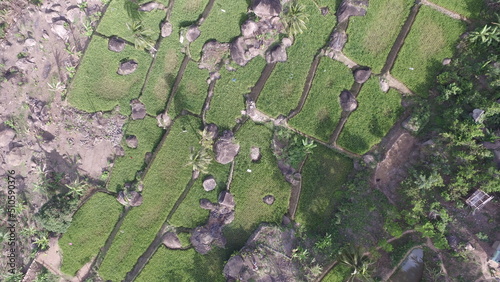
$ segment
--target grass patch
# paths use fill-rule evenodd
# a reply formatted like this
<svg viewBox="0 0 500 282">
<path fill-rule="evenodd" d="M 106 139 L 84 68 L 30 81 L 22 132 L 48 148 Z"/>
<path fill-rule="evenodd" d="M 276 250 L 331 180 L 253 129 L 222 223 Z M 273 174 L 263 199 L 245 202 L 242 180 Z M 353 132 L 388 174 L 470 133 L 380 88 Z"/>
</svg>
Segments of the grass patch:
<svg viewBox="0 0 500 282">
<path fill-rule="evenodd" d="M 458 20 L 453 19 L 440 13 L 426 6 L 422 6 L 399 54 L 391 73 L 419 95 L 426 96 L 429 88 L 434 84 L 436 75 L 442 68 L 442 59 L 453 56 L 455 49 L 455 44 L 458 40 L 460 35 L 465 31 L 465 24 Z"/>
<path fill-rule="evenodd" d="M 300 131 L 324 141 L 328 141 L 330 136 L 333 132 L 340 118 L 342 110 L 340 106 L 338 97 L 343 89 L 349 89 L 354 81 L 351 70 L 341 63 L 325 57 L 321 59 L 314 79 L 312 87 L 301 112 L 289 121 L 289 124 Z"/>
<path fill-rule="evenodd" d="M 280 223 L 283 215 L 287 212 L 291 187 L 284 179 L 277 166 L 277 162 L 270 148 L 270 144 L 272 136 L 272 131 L 263 125 L 257 125 L 249 121 L 237 132 L 236 137 L 241 146 L 239 154 L 236 159 L 234 175 L 230 190 L 234 197 L 236 205 L 235 210 L 235 220 L 224 229 L 224 233 L 227 239 L 229 250 L 239 250 L 244 244 L 250 235 L 261 222 Z M 260 162 L 252 162 L 249 155 L 252 146 L 260 147 L 262 156 Z M 273 195 L 275 199 L 274 205 L 268 205 L 263 202 L 262 198 L 267 195 Z"/>
<path fill-rule="evenodd" d="M 125 183 L 134 181 L 136 178 L 136 173 L 145 168 L 145 156 L 147 152 L 152 152 L 162 136 L 163 130 L 157 126 L 157 122 L 156 119 L 147 116 L 142 120 L 132 120 L 127 123 L 125 131 L 125 136 L 134 135 L 138 138 L 138 147 L 134 149 L 128 147 L 123 140 L 122 145 L 125 151 L 125 155 L 116 159 L 114 163 L 110 180 L 108 184 L 108 189 L 112 191 L 120 191 Z"/>
<path fill-rule="evenodd" d="M 68 100 L 71 105 L 86 112 L 109 111 L 119 104 L 120 112 L 125 115 L 129 115 L 131 111 L 129 103 L 133 99 L 138 97 L 144 81 L 147 70 L 151 62 L 151 56 L 146 52 L 137 50 L 130 46 L 126 46 L 122 52 L 118 53 L 107 50 L 107 40 L 95 35 L 87 49 L 69 90 Z M 116 74 L 122 59 L 134 59 L 138 64 L 138 68 L 134 73 L 124 76 Z"/>
<path fill-rule="evenodd" d="M 328 282 L 343 282 L 347 280 L 351 275 L 351 269 L 347 266 L 343 264 L 340 263 L 334 267 L 321 281 Z"/>
<path fill-rule="evenodd" d="M 247 1 L 221 0 L 217 0 L 214 5 L 209 15 L 200 27 L 201 33 L 200 37 L 196 41 L 192 42 L 190 47 L 192 58 L 198 61 L 201 57 L 201 51 L 203 46 L 207 41 L 216 40 L 219 42 L 230 42 L 241 33 L 240 28 L 240 22 L 246 18 L 248 7 Z"/>
<path fill-rule="evenodd" d="M 381 1 L 371 1 L 367 10 L 366 16 L 362 17 L 351 17 L 349 20 L 349 25 L 347 30 L 348 40 L 344 49 L 345 54 L 359 64 L 371 67 L 374 72 L 380 72 L 387 58 L 387 56 L 397 36 L 409 13 L 411 7 L 415 2 L 411 0 L 383 0 Z"/>
<path fill-rule="evenodd" d="M 163 146 L 160 150 L 148 173 L 144 179 L 143 204 L 131 210 L 126 217 L 120 230 L 106 256 L 99 270 L 101 277 L 106 280 L 121 281 L 153 240 L 174 204 L 184 189 L 191 176 L 191 167 L 185 165 L 189 161 L 190 147 L 198 145 L 198 138 L 197 131 L 200 126 L 200 121 L 190 116 L 185 116 L 176 120 Z"/>
<path fill-rule="evenodd" d="M 91 261 L 91 259 L 97 255 L 100 247 L 104 246 L 106 240 L 118 219 L 123 207 L 117 202 L 115 198 L 103 193 L 96 193 L 75 214 L 71 225 L 59 241 L 63 254 L 63 261 L 61 267 L 61 271 L 72 276 L 85 264 Z"/>
<path fill-rule="evenodd" d="M 306 6 L 306 11 L 309 15 L 309 21 L 307 24 L 307 29 L 301 34 L 297 35 L 294 44 L 287 49 L 288 57 L 287 62 L 278 63 L 263 89 L 258 102 L 258 108 L 268 114 L 275 117 L 281 114 L 288 115 L 289 112 L 296 107 L 302 93 L 308 72 L 315 55 L 326 43 L 332 30 L 336 23 L 336 18 L 333 12 L 323 16 L 313 3 L 310 1 L 302 3 Z M 331 1 L 322 0 L 317 1 L 320 7 L 328 6 L 331 11 L 336 11 L 336 5 Z"/>
<path fill-rule="evenodd" d="M 173 93 L 175 96 L 168 112 L 171 113 L 171 117 L 181 113 L 184 109 L 196 114 L 200 114 L 208 91 L 208 85 L 206 82 L 209 76 L 206 70 L 199 69 L 197 63 L 190 61 L 187 66 L 184 74 L 179 86 L 177 93 Z"/>
<path fill-rule="evenodd" d="M 377 79 L 371 78 L 366 82 L 357 98 L 359 107 L 351 114 L 342 131 L 337 142 L 341 146 L 346 149 L 359 154 L 364 154 L 374 145 L 380 142 L 394 124 L 402 111 L 401 102 L 401 95 L 392 89 L 387 94 L 380 91 Z"/>
<path fill-rule="evenodd" d="M 97 31 L 102 34 L 107 36 L 111 36 L 115 35 L 134 43 L 134 33 L 127 28 L 127 23 L 131 25 L 134 21 L 132 17 L 128 16 L 127 10 L 125 7 L 127 0 L 113 0 L 109 5 L 104 16 L 98 26 Z M 165 11 L 159 9 L 149 12 L 137 12 L 137 14 L 140 18 L 145 29 L 149 29 L 153 32 L 152 39 L 156 40 L 160 34 L 160 22 L 164 19 L 166 14 Z M 138 1 L 138 5 L 149 2 L 149 0 L 141 0 Z M 157 1 L 162 2 L 166 5 L 167 1 Z"/>
<path fill-rule="evenodd" d="M 228 257 L 224 250 L 218 248 L 213 250 L 206 255 L 199 255 L 194 249 L 184 250 L 171 250 L 161 246 L 147 264 L 136 280 L 138 282 L 161 281 L 170 281 L 174 282 L 181 281 L 205 281 L 210 282 L 221 281 L 225 281 L 222 273 L 224 262 Z"/>
<path fill-rule="evenodd" d="M 331 220 L 332 215 L 343 195 L 342 187 L 353 167 L 352 160 L 337 153 L 319 144 L 308 158 L 303 169 L 303 174 L 302 189 L 299 203 L 296 215 L 296 221 L 300 223 L 310 232 L 322 235 L 327 232 L 332 227 L 328 224 Z"/>
<path fill-rule="evenodd" d="M 208 192 L 203 189 L 202 180 L 207 176 L 200 177 L 194 184 L 190 191 L 173 216 L 170 221 L 170 224 L 179 227 L 179 226 L 193 228 L 204 224 L 208 218 L 209 212 L 199 207 L 199 199 L 206 198 L 216 204 L 219 192 L 225 189 L 228 176 L 229 175 L 230 165 L 224 165 L 214 162 L 210 166 L 208 170 L 210 175 L 214 177 L 217 183 L 216 189 Z"/>
<path fill-rule="evenodd" d="M 441 6 L 445 8 L 460 14 L 468 18 L 478 18 L 481 16 L 481 12 L 485 9 L 485 1 L 477 0 L 431 0 L 431 2 Z"/>
<path fill-rule="evenodd" d="M 149 75 L 148 81 L 139 100 L 145 104 L 148 113 L 155 116 L 162 112 L 166 105 L 167 100 L 184 56 L 180 51 L 180 45 L 175 35 L 169 37 L 162 40 L 157 56 L 152 69 Z M 174 29 L 174 34 L 177 34 L 178 29 Z"/>
<path fill-rule="evenodd" d="M 171 14 L 170 20 L 174 27 L 183 27 L 188 26 L 196 22 L 201 15 L 209 1 L 210 0 L 175 0 L 174 7 Z M 178 39 L 178 34 L 172 34 L 172 36 L 176 36 Z"/>
<path fill-rule="evenodd" d="M 241 117 L 241 111 L 246 108 L 243 95 L 248 94 L 257 81 L 265 65 L 265 59 L 258 57 L 250 61 L 246 66 L 238 68 L 234 73 L 223 69 L 221 71 L 221 78 L 218 80 L 214 89 L 214 95 L 211 102 L 209 111 L 207 111 L 206 118 L 208 122 L 217 124 L 220 128 L 231 129 L 236 123 L 236 119 Z"/>
</svg>

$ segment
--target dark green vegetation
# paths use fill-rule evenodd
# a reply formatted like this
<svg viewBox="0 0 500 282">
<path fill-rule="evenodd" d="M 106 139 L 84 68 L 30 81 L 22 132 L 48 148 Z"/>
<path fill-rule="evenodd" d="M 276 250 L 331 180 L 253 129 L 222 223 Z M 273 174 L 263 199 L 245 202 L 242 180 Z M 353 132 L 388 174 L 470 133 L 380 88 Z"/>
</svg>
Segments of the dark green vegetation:
<svg viewBox="0 0 500 282">
<path fill-rule="evenodd" d="M 39 212 L 35 216 L 36 219 L 46 230 L 57 233 L 65 233 L 71 224 L 72 220 L 72 216 L 76 209 L 77 209 L 78 199 L 68 195 L 64 194 L 59 194 L 52 197 L 50 201 L 43 205 Z"/>
<path fill-rule="evenodd" d="M 237 132 L 236 137 L 241 146 L 239 154 L 235 160 L 235 168 L 233 180 L 230 190 L 234 196 L 236 204 L 235 211 L 235 220 L 223 230 L 228 242 L 228 247 L 231 251 L 240 249 L 253 231 L 262 222 L 279 223 L 287 210 L 290 194 L 290 185 L 286 183 L 282 175 L 276 165 L 276 160 L 270 148 L 270 142 L 272 135 L 272 131 L 263 125 L 256 125 L 249 121 Z M 249 155 L 252 146 L 259 147 L 261 151 L 262 157 L 259 162 L 252 162 Z M 274 205 L 268 205 L 263 202 L 263 197 L 267 195 L 273 195 L 275 199 Z"/>
<path fill-rule="evenodd" d="M 340 106 L 338 97 L 342 90 L 351 88 L 352 83 L 354 82 L 351 70 L 341 63 L 323 56 L 316 72 L 312 87 L 309 93 L 303 108 L 301 112 L 289 121 L 290 125 L 300 131 L 324 141 L 328 141 L 336 126 L 340 118 L 342 110 Z"/>
<path fill-rule="evenodd" d="M 283 63 L 278 63 L 272 74 L 269 78 L 261 94 L 257 104 L 258 108 L 270 115 L 275 117 L 281 114 L 287 115 L 290 111 L 296 107 L 303 90 L 307 75 L 314 57 L 317 53 L 326 43 L 332 30 L 335 25 L 336 19 L 333 13 L 323 16 L 312 1 L 303 3 L 306 5 L 306 11 L 309 15 L 309 21 L 307 24 L 307 28 L 302 34 L 298 34 L 295 39 L 296 42 L 287 50 L 288 56 L 288 61 Z M 336 5 L 331 1 L 322 0 L 317 2 L 321 6 L 325 6 L 329 7 L 330 11 L 335 11 Z"/>
<path fill-rule="evenodd" d="M 133 266 L 139 257 L 149 245 L 165 220 L 169 212 L 191 178 L 191 167 L 185 165 L 189 159 L 190 147 L 198 144 L 198 138 L 197 131 L 200 126 L 199 120 L 189 116 L 185 116 L 176 120 L 167 138 L 144 180 L 144 190 L 142 194 L 144 202 L 141 206 L 132 209 L 128 214 L 120 230 L 106 256 L 100 268 L 99 272 L 102 277 L 114 281 L 120 281 Z"/>
<path fill-rule="evenodd" d="M 411 7 L 415 1 L 407 0 L 384 0 L 382 1 L 373 1 L 369 3 L 366 16 L 362 17 L 351 17 L 349 21 L 349 25 L 347 30 L 348 40 L 343 51 L 349 57 L 361 65 L 370 66 L 376 74 L 382 69 L 388 54 L 399 32 L 407 17 Z"/>
<path fill-rule="evenodd" d="M 118 191 L 123 189 L 123 185 L 128 182 L 133 182 L 136 178 L 138 172 L 144 169 L 146 165 L 145 161 L 145 157 L 148 152 L 152 152 L 162 136 L 163 130 L 157 126 L 156 118 L 146 117 L 142 120 L 132 120 L 127 123 L 125 130 L 125 136 L 133 135 L 137 137 L 138 141 L 138 148 L 129 148 L 123 141 L 122 146 L 125 151 L 125 155 L 121 157 L 116 158 L 113 168 L 110 180 L 108 184 L 108 189 L 112 191 Z"/>
<path fill-rule="evenodd" d="M 176 93 L 175 94 L 173 102 L 169 109 L 169 113 L 171 116 L 175 116 L 183 110 L 187 110 L 196 114 L 200 114 L 208 91 L 208 87 L 207 80 L 209 76 L 207 70 L 199 69 L 197 64 L 191 61 L 188 64 L 182 80 Z"/>
<path fill-rule="evenodd" d="M 166 281 L 170 282 L 183 281 L 204 281 L 208 282 L 225 281 L 222 275 L 222 269 L 224 265 L 224 260 L 227 256 L 222 249 L 215 249 L 206 255 L 201 255 L 193 249 L 185 250 L 170 250 L 161 246 L 150 260 L 136 280 L 137 282 L 156 281 Z"/>
<path fill-rule="evenodd" d="M 402 109 L 401 104 L 401 95 L 392 89 L 387 94 L 380 91 L 377 79 L 371 77 L 363 86 L 357 98 L 359 105 L 357 109 L 351 114 L 342 131 L 337 142 L 342 147 L 353 152 L 360 154 L 364 154 L 374 145 L 380 142 L 380 141 L 394 124 L 400 114 Z"/>
<path fill-rule="evenodd" d="M 96 256 L 100 249 L 104 244 L 119 216 L 122 210 L 122 206 L 118 203 L 114 197 L 103 193 L 96 193 L 86 202 L 84 206 L 77 211 L 73 218 L 72 224 L 67 231 L 59 241 L 59 245 L 62 250 L 64 259 L 61 267 L 61 271 L 72 276 L 85 264 L 91 261 L 92 258 Z"/>
<path fill-rule="evenodd" d="M 190 49 L 191 56 L 195 60 L 201 59 L 201 51 L 203 46 L 207 41 L 216 40 L 219 42 L 230 42 L 240 34 L 240 24 L 247 16 L 248 5 L 247 1 L 239 0 L 217 0 L 215 3 L 207 19 L 203 23 L 200 28 L 201 34 L 199 38 L 191 44 Z"/>
<path fill-rule="evenodd" d="M 456 49 L 455 47 L 459 37 L 465 30 L 465 24 L 458 20 L 453 19 L 445 15 L 426 6 L 422 6 L 400 52 L 391 73 L 419 96 L 427 97 L 428 89 L 432 86 L 435 81 L 435 77 L 441 68 L 443 59 L 452 57 Z"/>
<path fill-rule="evenodd" d="M 236 124 L 236 119 L 241 116 L 241 111 L 245 109 L 244 95 L 250 92 L 251 87 L 255 84 L 258 79 L 265 64 L 264 59 L 257 57 L 251 61 L 244 67 L 239 67 L 236 71 L 232 72 L 225 70 L 226 69 L 221 70 L 221 78 L 218 80 L 214 89 L 214 95 L 210 105 L 210 109 L 206 115 L 207 121 L 216 124 L 221 128 L 230 129 Z"/>
<path fill-rule="evenodd" d="M 312 154 L 308 158 L 303 168 L 302 193 L 301 191 L 299 206 L 297 210 L 296 218 L 297 222 L 300 222 L 309 232 L 322 234 L 326 233 L 330 228 L 328 223 L 331 221 L 332 214 L 338 207 L 339 202 L 342 198 L 344 194 L 344 190 L 342 187 L 353 167 L 352 160 L 338 154 L 323 146 L 319 145 L 314 149 Z"/>
<path fill-rule="evenodd" d="M 452 11 L 460 14 L 468 18 L 480 18 L 481 14 L 485 7 L 485 1 L 471 0 L 432 0 L 432 2 L 443 7 Z"/>
<path fill-rule="evenodd" d="M 343 282 L 350 276 L 351 272 L 349 267 L 345 265 L 341 264 L 338 264 L 324 277 L 322 281 L 327 282 Z"/>
<path fill-rule="evenodd" d="M 113 110 L 115 106 L 120 105 L 120 113 L 127 115 L 131 113 L 130 105 L 129 104 L 130 100 L 139 96 L 141 88 L 144 82 L 145 76 L 152 59 L 150 55 L 146 52 L 134 49 L 132 46 L 126 46 L 124 50 L 119 53 L 113 52 L 108 50 L 108 40 L 95 36 L 89 45 L 74 77 L 74 79 L 69 89 L 68 100 L 74 107 L 88 112 L 107 111 Z M 127 75 L 122 75 L 116 74 L 121 62 L 128 59 L 134 59 L 138 64 L 138 68 L 134 73 Z"/>
</svg>

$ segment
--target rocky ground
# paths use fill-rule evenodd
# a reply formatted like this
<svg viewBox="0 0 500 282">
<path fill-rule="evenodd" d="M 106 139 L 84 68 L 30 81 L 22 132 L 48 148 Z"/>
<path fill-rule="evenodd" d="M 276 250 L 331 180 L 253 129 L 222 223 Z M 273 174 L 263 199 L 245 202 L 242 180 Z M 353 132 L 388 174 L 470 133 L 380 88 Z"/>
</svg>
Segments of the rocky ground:
<svg viewBox="0 0 500 282">
<path fill-rule="evenodd" d="M 18 202 L 27 208 L 17 216 L 20 223 L 19 230 L 30 227 L 37 227 L 31 216 L 47 201 L 50 195 L 37 188 L 50 178 L 58 177 L 57 181 L 63 186 L 77 179 L 87 178 L 90 183 L 97 183 L 103 180 L 113 158 L 114 153 L 122 138 L 122 126 L 127 118 L 114 113 L 104 113 L 86 114 L 69 107 L 64 98 L 67 86 L 74 74 L 89 38 L 91 27 L 95 26 L 101 15 L 104 5 L 100 0 L 83 1 L 79 0 L 66 1 L 45 1 L 38 6 L 21 1 L 17 3 L 12 2 L 13 7 L 7 15 L 8 28 L 5 37 L 0 40 L 0 89 L 1 93 L 0 108 L 0 116 L 1 162 L 0 171 L 2 187 L 6 184 L 7 170 L 15 170 L 18 196 Z M 27 266 L 31 260 L 32 242 L 33 238 L 20 239 L 21 247 L 18 254 L 18 264 L 20 268 Z M 2 207 L 5 203 L 5 189 L 0 192 Z"/>
</svg>

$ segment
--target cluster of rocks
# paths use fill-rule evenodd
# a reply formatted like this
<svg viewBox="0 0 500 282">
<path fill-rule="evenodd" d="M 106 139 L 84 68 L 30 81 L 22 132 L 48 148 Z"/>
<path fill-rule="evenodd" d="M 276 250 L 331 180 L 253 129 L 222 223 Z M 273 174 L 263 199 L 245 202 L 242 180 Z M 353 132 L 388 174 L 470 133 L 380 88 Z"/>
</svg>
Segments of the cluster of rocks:
<svg viewBox="0 0 500 282">
<path fill-rule="evenodd" d="M 117 201 L 121 204 L 125 206 L 130 206 L 134 207 L 142 205 L 143 199 L 141 195 L 141 194 L 135 191 L 120 191 L 117 196 Z"/>
<path fill-rule="evenodd" d="M 285 29 L 279 17 L 282 7 L 279 0 L 252 0 L 251 9 L 258 19 L 257 21 L 253 20 L 248 20 L 243 23 L 241 27 L 241 31 L 242 35 L 233 42 L 230 47 L 231 58 L 239 65 L 243 66 L 254 57 L 263 55 L 268 63 L 282 62 L 287 60 L 286 48 L 290 46 L 293 42 L 288 38 L 284 38 L 281 43 L 276 45 L 280 33 L 284 33 Z"/>
<path fill-rule="evenodd" d="M 167 248 L 172 249 L 180 249 L 182 248 L 182 244 L 176 233 L 172 232 L 167 232 L 163 235 L 162 240 L 162 242 Z"/>
<path fill-rule="evenodd" d="M 206 69 L 212 72 L 220 69 L 222 63 L 226 64 L 229 63 L 228 60 L 224 61 L 223 60 L 225 56 L 229 51 L 230 45 L 229 43 L 222 43 L 215 41 L 209 41 L 204 44 L 202 51 L 202 55 L 201 60 L 199 66 L 200 69 Z"/>
<path fill-rule="evenodd" d="M 345 30 L 347 26 L 347 22 L 350 16 L 365 16 L 368 5 L 368 0 L 344 0 L 339 7 L 336 14 L 338 23 L 337 27 L 332 34 L 330 38 L 329 45 L 329 49 L 326 53 L 326 56 L 333 58 L 336 52 L 341 52 L 346 44 L 348 37 Z"/>
<path fill-rule="evenodd" d="M 223 230 L 224 226 L 231 223 L 234 219 L 234 210 L 235 204 L 233 195 L 226 190 L 224 190 L 219 194 L 218 203 L 213 203 L 207 199 L 200 199 L 200 207 L 210 211 L 208 222 L 202 226 L 196 227 L 192 233 L 190 240 L 191 244 L 198 253 L 205 254 L 211 250 L 212 246 L 225 247 L 226 241 L 225 237 L 223 235 Z"/>
<path fill-rule="evenodd" d="M 290 260 L 297 245 L 297 241 L 294 230 L 289 228 L 280 228 L 276 226 L 261 225 L 252 235 L 238 254 L 230 258 L 226 264 L 223 271 L 224 275 L 228 281 L 302 281 L 301 266 L 297 260 Z"/>
<path fill-rule="evenodd" d="M 132 120 L 136 120 L 143 119 L 146 115 L 147 114 L 145 105 L 137 99 L 133 99 L 130 103 L 132 112 L 131 116 Z"/>
<path fill-rule="evenodd" d="M 77 5 L 72 5 L 65 8 L 59 4 L 54 4 L 44 10 L 46 22 L 51 24 L 51 31 L 61 39 L 65 41 L 69 40 L 70 30 L 66 29 L 67 24 L 74 23 L 78 21 L 84 21 L 87 16 L 85 12 L 80 9 Z M 93 6 L 91 7 L 87 7 L 87 12 L 91 14 L 101 9 L 97 6 Z"/>
<path fill-rule="evenodd" d="M 300 185 L 301 181 L 301 175 L 295 168 L 291 166 L 285 158 L 280 158 L 281 155 L 284 154 L 285 150 L 289 145 L 289 141 L 280 138 L 275 134 L 272 141 L 271 147 L 275 155 L 278 156 L 278 167 L 285 178 L 286 181 L 295 186 Z"/>
<path fill-rule="evenodd" d="M 234 135 L 232 131 L 226 130 L 218 139 L 215 143 L 214 146 L 215 159 L 218 163 L 223 164 L 227 164 L 233 161 L 236 156 L 239 152 L 241 146 L 235 141 Z"/>
</svg>

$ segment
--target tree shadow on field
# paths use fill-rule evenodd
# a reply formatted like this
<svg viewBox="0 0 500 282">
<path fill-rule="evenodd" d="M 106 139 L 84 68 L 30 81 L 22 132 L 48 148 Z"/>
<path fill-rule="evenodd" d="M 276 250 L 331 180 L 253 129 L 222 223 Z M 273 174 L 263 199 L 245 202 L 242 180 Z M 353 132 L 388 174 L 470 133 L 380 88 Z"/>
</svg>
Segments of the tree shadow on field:
<svg viewBox="0 0 500 282">
<path fill-rule="evenodd" d="M 377 116 L 372 116 L 369 125 L 369 132 L 373 135 L 380 138 L 384 137 L 385 134 L 384 133 L 381 127 L 379 119 Z"/>
<path fill-rule="evenodd" d="M 341 133 L 340 138 L 341 136 L 339 145 L 345 149 L 356 153 L 361 153 L 370 149 L 368 144 L 366 142 L 360 135 L 350 132 L 348 129 L 344 128 Z"/>
<path fill-rule="evenodd" d="M 331 116 L 327 115 L 320 119 L 320 121 L 317 126 L 315 130 L 315 134 L 324 140 L 328 140 L 330 136 L 335 129 L 335 124 Z"/>
</svg>

